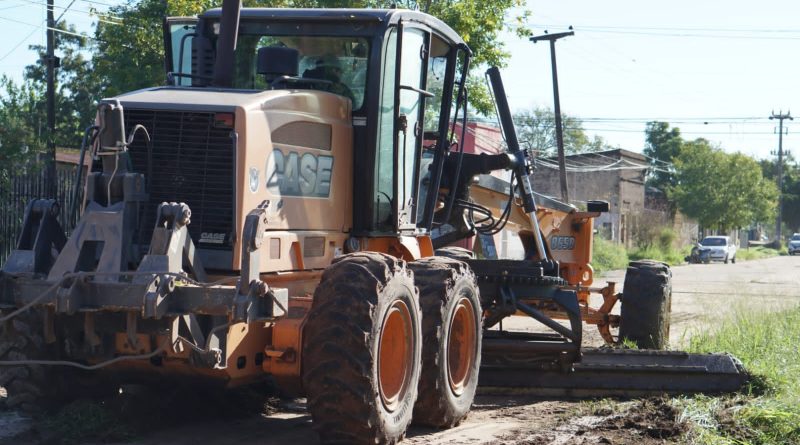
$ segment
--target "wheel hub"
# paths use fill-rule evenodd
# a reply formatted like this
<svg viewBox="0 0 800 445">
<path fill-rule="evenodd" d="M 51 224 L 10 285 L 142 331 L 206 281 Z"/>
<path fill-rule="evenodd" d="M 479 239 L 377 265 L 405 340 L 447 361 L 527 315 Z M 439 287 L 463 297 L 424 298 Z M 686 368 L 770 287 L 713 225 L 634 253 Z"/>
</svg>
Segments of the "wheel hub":
<svg viewBox="0 0 800 445">
<path fill-rule="evenodd" d="M 383 405 L 388 411 L 393 412 L 399 405 L 407 390 L 414 363 L 413 350 L 413 337 L 412 320 L 408 306 L 402 301 L 396 300 L 385 314 L 381 329 L 378 356 L 378 375 L 380 394 Z"/>
<path fill-rule="evenodd" d="M 472 375 L 472 367 L 476 354 L 475 344 L 477 336 L 475 315 L 473 306 L 468 298 L 462 297 L 457 303 L 450 322 L 450 334 L 448 344 L 448 379 L 453 395 L 460 396 L 463 392 Z"/>
</svg>

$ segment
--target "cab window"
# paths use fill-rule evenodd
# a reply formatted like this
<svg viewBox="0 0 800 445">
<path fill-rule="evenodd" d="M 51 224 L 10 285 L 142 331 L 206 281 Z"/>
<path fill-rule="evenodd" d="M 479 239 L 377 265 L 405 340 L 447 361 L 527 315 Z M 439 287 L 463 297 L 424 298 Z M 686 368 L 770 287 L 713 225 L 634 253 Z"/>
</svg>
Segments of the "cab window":
<svg viewBox="0 0 800 445">
<path fill-rule="evenodd" d="M 294 85 L 299 88 L 307 88 L 327 91 L 352 99 L 354 111 L 359 109 L 363 106 L 367 75 L 369 44 L 367 39 L 362 37 L 342 37 L 297 35 L 289 36 L 273 35 L 263 32 L 264 26 L 242 26 L 238 39 L 235 60 L 233 87 L 245 89 L 267 89 L 271 87 L 264 78 L 256 72 L 258 49 L 264 47 L 287 47 L 297 50 L 299 55 L 298 77 L 308 80 Z"/>
</svg>

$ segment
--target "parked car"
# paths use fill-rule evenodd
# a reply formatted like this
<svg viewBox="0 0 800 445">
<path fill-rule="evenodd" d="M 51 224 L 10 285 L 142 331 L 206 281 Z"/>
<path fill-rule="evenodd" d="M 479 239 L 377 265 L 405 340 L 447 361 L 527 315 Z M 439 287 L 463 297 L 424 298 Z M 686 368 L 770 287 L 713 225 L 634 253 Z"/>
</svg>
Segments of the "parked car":
<svg viewBox="0 0 800 445">
<path fill-rule="evenodd" d="M 727 264 L 730 261 L 735 264 L 737 248 L 736 246 L 728 236 L 707 236 L 700 242 L 699 255 L 704 258 L 704 262 L 717 261 L 721 261 Z"/>
<path fill-rule="evenodd" d="M 789 255 L 794 255 L 800 252 L 800 233 L 794 233 L 791 238 L 788 245 L 788 251 Z"/>
</svg>

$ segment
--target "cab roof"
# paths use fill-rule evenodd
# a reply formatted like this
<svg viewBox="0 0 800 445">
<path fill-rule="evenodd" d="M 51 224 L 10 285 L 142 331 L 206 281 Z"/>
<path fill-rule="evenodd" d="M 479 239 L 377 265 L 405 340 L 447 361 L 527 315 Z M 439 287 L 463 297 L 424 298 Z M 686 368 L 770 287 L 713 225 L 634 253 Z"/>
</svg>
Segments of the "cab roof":
<svg viewBox="0 0 800 445">
<path fill-rule="evenodd" d="M 442 37 L 449 40 L 451 44 L 467 46 L 458 34 L 444 22 L 430 15 L 421 12 L 404 9 L 355 9 L 333 8 L 242 8 L 240 14 L 241 19 L 269 19 L 277 21 L 328 22 L 368 22 L 382 24 L 384 28 L 403 22 L 412 22 L 426 25 Z M 221 18 L 222 12 L 221 8 L 213 8 L 200 15 L 201 18 L 217 19 Z"/>
</svg>

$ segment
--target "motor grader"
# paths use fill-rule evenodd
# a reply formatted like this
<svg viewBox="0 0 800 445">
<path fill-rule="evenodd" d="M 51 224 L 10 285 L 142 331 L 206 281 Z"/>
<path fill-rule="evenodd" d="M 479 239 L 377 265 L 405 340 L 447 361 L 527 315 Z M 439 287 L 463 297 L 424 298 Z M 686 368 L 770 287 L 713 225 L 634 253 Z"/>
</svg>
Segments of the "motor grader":
<svg viewBox="0 0 800 445">
<path fill-rule="evenodd" d="M 242 9 L 236 0 L 226 0 L 222 7 L 194 17 L 165 20 L 166 84 L 102 100 L 82 151 L 93 158 L 93 169 L 82 179 L 84 198 L 77 227 L 66 235 L 57 219 L 59 204 L 49 198 L 28 204 L 22 233 L 0 276 L 0 386 L 7 388 L 6 406 L 32 411 L 79 393 L 131 381 L 196 380 L 197 384 L 235 387 L 270 377 L 285 392 L 303 395 L 323 442 L 392 443 L 401 440 L 411 422 L 446 428 L 458 424 L 468 413 L 478 385 L 578 394 L 729 390 L 742 383 L 742 375 L 727 356 L 695 356 L 682 353 L 581 349 L 583 323 L 596 325 L 610 346 L 624 336 L 644 348 L 661 348 L 667 340 L 671 291 L 669 267 L 655 262 L 632 263 L 621 294 L 612 283 L 596 289 L 590 264 L 594 217 L 609 209 L 605 202 L 590 202 L 584 210 L 535 193 L 531 185 L 534 159 L 518 145 L 498 70 L 488 71 L 509 150 L 498 154 L 465 153 L 463 144 L 468 102 L 466 83 L 471 50 L 451 28 L 432 16 L 409 10 Z M 502 229 L 518 233 L 525 250 L 523 259 L 499 259 L 492 255 L 491 238 Z M 511 331 L 503 321 L 522 316 L 543 329 Z M 480 255 L 451 245 L 479 234 Z M 603 301 L 596 309 L 589 303 L 593 294 Z M 621 316 L 611 313 L 621 298 Z"/>
</svg>

